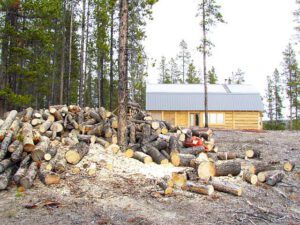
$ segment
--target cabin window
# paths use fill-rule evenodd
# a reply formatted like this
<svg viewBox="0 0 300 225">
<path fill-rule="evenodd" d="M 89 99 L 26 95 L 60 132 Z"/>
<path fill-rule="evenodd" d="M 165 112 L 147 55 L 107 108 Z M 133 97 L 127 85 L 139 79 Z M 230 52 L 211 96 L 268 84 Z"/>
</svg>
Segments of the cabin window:
<svg viewBox="0 0 300 225">
<path fill-rule="evenodd" d="M 211 124 L 224 124 L 225 120 L 224 122 L 224 114 L 222 113 L 208 113 L 208 123 Z M 205 114 L 203 114 L 203 120 L 205 123 Z"/>
<path fill-rule="evenodd" d="M 191 113 L 190 116 L 190 126 L 199 126 L 200 124 L 200 114 Z"/>
</svg>

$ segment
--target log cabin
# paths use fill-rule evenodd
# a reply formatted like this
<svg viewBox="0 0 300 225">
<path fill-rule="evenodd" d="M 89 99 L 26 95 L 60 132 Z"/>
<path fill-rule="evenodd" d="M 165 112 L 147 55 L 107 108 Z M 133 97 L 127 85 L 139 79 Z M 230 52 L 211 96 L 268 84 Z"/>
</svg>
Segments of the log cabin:
<svg viewBox="0 0 300 225">
<path fill-rule="evenodd" d="M 253 86 L 249 85 L 215 84 L 217 85 L 208 85 L 208 123 L 210 128 L 231 129 L 242 130 L 246 129 L 253 130 L 259 130 L 263 129 L 262 121 L 264 108 L 261 95 Z M 146 110 L 151 114 L 154 119 L 161 120 L 165 120 L 177 126 L 186 127 L 198 127 L 203 128 L 205 123 L 204 102 L 204 89 L 203 84 L 147 84 L 146 93 Z"/>
</svg>

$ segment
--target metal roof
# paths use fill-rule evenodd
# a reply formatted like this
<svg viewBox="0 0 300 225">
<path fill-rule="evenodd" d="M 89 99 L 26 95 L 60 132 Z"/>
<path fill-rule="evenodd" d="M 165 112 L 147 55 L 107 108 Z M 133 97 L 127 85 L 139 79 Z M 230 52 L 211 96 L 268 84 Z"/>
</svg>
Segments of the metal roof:
<svg viewBox="0 0 300 225">
<path fill-rule="evenodd" d="M 204 100 L 203 85 L 196 85 L 162 84 L 154 85 L 147 85 L 146 96 L 146 110 L 197 110 L 204 111 Z M 221 111 L 264 111 L 264 108 L 260 94 L 255 89 L 255 88 L 249 85 L 208 85 L 208 110 Z"/>
</svg>

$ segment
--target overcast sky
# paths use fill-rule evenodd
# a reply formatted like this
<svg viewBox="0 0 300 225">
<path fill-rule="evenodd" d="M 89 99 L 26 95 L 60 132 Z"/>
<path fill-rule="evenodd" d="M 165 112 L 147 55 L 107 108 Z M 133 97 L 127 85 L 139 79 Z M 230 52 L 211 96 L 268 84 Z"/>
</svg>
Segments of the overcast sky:
<svg viewBox="0 0 300 225">
<path fill-rule="evenodd" d="M 216 2 L 221 3 L 223 16 L 227 23 L 218 25 L 209 36 L 215 45 L 212 56 L 208 60 L 209 67 L 213 65 L 216 69 L 220 84 L 234 71 L 240 68 L 245 72 L 246 83 L 256 85 L 258 90 L 264 95 L 266 83 L 266 76 L 271 75 L 277 66 L 281 70 L 282 53 L 289 41 L 295 43 L 294 18 L 292 13 L 296 8 L 295 0 L 225 0 Z M 179 42 L 183 39 L 186 41 L 198 68 L 202 69 L 202 59 L 200 54 L 196 49 L 200 42 L 201 36 L 201 32 L 199 22 L 199 18 L 196 17 L 198 5 L 201 0 L 161 0 L 154 6 L 153 15 L 154 20 L 149 22 L 146 29 L 147 33 L 147 40 L 145 41 L 146 51 L 149 57 L 157 60 L 156 66 L 158 66 L 161 56 L 165 56 L 169 59 L 176 56 L 179 51 Z M 160 74 L 157 69 L 150 68 L 148 82 L 152 83 L 156 83 Z"/>
</svg>

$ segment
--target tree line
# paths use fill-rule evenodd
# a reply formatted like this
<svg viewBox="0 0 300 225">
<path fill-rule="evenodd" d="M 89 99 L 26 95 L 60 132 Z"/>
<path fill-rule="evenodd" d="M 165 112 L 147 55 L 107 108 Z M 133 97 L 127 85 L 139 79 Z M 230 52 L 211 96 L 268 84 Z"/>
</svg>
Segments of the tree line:
<svg viewBox="0 0 300 225">
<path fill-rule="evenodd" d="M 0 2 L 0 42 L 1 46 L 0 55 L 0 108 L 4 111 L 32 106 L 36 108 L 41 108 L 57 104 L 77 104 L 81 106 L 103 106 L 113 111 L 118 105 L 117 91 L 119 78 L 118 73 L 118 55 L 120 15 L 120 7 L 121 1 L 112 0 L 5 0 Z M 145 31 L 146 21 L 151 18 L 153 6 L 158 0 L 130 0 L 128 4 L 128 40 L 126 52 L 126 58 L 128 77 L 128 92 L 129 98 L 133 99 L 143 105 L 145 104 L 145 78 L 147 74 L 147 59 L 142 42 L 145 38 Z"/>
</svg>

